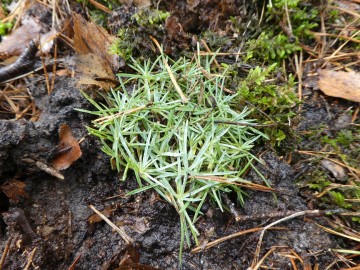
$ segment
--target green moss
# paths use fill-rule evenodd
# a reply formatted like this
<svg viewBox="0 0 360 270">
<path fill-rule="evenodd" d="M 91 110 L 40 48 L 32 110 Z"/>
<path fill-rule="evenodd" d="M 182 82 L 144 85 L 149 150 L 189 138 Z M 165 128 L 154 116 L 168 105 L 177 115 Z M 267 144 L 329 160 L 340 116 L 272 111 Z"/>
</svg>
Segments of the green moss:
<svg viewBox="0 0 360 270">
<path fill-rule="evenodd" d="M 250 105 L 254 108 L 252 111 L 252 117 L 259 119 L 262 123 L 267 124 L 277 123 L 276 127 L 266 130 L 266 133 L 269 137 L 272 144 L 279 146 L 290 136 L 289 139 L 294 140 L 290 127 L 285 124 L 296 114 L 291 109 L 297 104 L 298 100 L 295 91 L 295 82 L 294 77 L 290 74 L 286 80 L 281 82 L 276 79 L 271 79 L 283 73 L 277 68 L 277 64 L 273 64 L 266 68 L 257 67 L 250 70 L 246 78 L 242 79 L 235 77 L 239 82 L 237 86 L 238 100 L 239 104 Z"/>
<path fill-rule="evenodd" d="M 301 50 L 300 43 L 307 43 L 312 36 L 310 30 L 318 26 L 318 10 L 313 7 L 302 6 L 300 1 L 296 0 L 273 0 L 268 4 L 265 18 L 265 23 L 261 28 L 260 34 L 256 37 L 254 37 L 247 41 L 247 54 L 246 61 L 254 58 L 261 62 L 270 63 L 274 62 L 278 63 L 292 55 L 297 51 Z M 288 10 L 290 22 L 288 20 L 286 13 Z"/>
<path fill-rule="evenodd" d="M 112 45 L 110 49 L 110 53 L 119 55 L 121 57 L 126 61 L 130 60 L 130 58 L 135 58 L 142 57 L 146 55 L 149 58 L 154 55 L 154 51 L 150 48 L 151 41 L 149 40 L 149 36 L 155 36 L 153 37 L 163 36 L 165 32 L 164 25 L 165 20 L 171 14 L 169 13 L 158 10 L 148 9 L 140 10 L 132 16 L 129 26 L 125 27 L 119 29 L 117 35 L 117 39 Z"/>
<path fill-rule="evenodd" d="M 0 36 L 4 36 L 5 35 L 10 31 L 13 26 L 13 23 L 11 22 L 5 22 L 7 23 L 0 22 Z"/>
<path fill-rule="evenodd" d="M 145 10 L 141 10 L 133 15 L 132 17 L 141 27 L 145 27 L 148 28 L 153 26 L 158 27 L 164 23 L 166 19 L 170 16 L 170 13 L 168 12 L 163 11 L 155 9 L 143 9 Z"/>
</svg>

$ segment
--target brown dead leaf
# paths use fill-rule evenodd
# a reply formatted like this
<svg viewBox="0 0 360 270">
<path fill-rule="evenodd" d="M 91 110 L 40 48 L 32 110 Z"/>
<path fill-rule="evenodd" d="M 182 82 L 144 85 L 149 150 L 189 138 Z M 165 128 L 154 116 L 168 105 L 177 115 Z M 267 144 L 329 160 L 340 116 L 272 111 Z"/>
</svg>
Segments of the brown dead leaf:
<svg viewBox="0 0 360 270">
<path fill-rule="evenodd" d="M 102 57 L 96 54 L 92 53 L 85 54 L 77 55 L 75 71 L 76 69 L 76 76 L 78 79 L 78 86 L 82 85 L 89 86 L 97 86 L 104 89 L 110 89 L 116 85 L 114 75 L 110 67 Z"/>
<path fill-rule="evenodd" d="M 326 95 L 334 97 L 338 97 L 356 102 L 360 102 L 360 74 L 356 72 L 333 71 L 329 70 L 319 70 L 319 76 L 318 85 L 321 91 L 323 91 Z"/>
<path fill-rule="evenodd" d="M 65 124 L 64 124 L 60 126 L 59 133 L 60 141 L 57 149 L 58 153 L 54 159 L 52 161 L 52 166 L 57 170 L 63 170 L 67 168 L 75 161 L 79 158 L 81 157 L 82 153 L 78 142 L 73 136 L 71 130 L 69 126 Z"/>
<path fill-rule="evenodd" d="M 116 77 L 115 77 L 114 73 L 118 68 L 118 57 L 108 53 L 109 46 L 111 45 L 115 38 L 106 32 L 106 30 L 98 26 L 93 22 L 87 22 L 84 18 L 77 14 L 73 14 L 74 28 L 74 48 L 78 55 L 77 58 L 76 68 L 77 76 L 79 79 L 78 84 L 89 86 L 94 85 L 106 89 L 108 89 L 115 86 Z"/>
<path fill-rule="evenodd" d="M 5 59 L 15 55 L 19 55 L 27 46 L 31 40 L 36 40 L 36 41 L 40 39 L 41 49 L 43 53 L 48 53 L 51 49 L 53 45 L 53 40 L 57 33 L 55 29 L 48 31 L 44 25 L 35 17 L 29 15 L 25 15 L 21 20 L 21 26 L 13 31 L 12 31 L 10 35 L 4 37 L 0 45 L 0 59 Z"/>
<path fill-rule="evenodd" d="M 88 217 L 88 221 L 90 225 L 91 224 L 97 223 L 103 220 L 98 214 L 94 213 Z M 101 211 L 101 212 L 104 216 L 108 218 L 116 209 L 115 209 L 111 207 L 106 207 L 105 209 Z"/>
<path fill-rule="evenodd" d="M 2 20 L 6 17 L 5 12 L 2 6 L 0 4 L 0 20 Z"/>
<path fill-rule="evenodd" d="M 118 268 L 114 269 L 117 270 L 156 270 L 158 269 L 148 265 L 140 264 L 140 254 L 138 251 L 138 247 L 135 247 L 135 246 L 131 244 L 126 247 L 126 253 L 120 263 Z"/>
<path fill-rule="evenodd" d="M 3 40 L 0 44 L 0 59 L 5 59 L 12 56 L 20 54 L 24 50 L 31 40 L 38 39 L 41 29 L 41 25 L 32 18 L 28 18 L 23 25 L 18 28 L 9 35 L 3 38 Z"/>
<path fill-rule="evenodd" d="M 7 182 L 6 182 L 2 185 L 0 187 L 4 194 L 10 199 L 18 203 L 19 197 L 23 197 L 28 198 L 28 194 L 25 191 L 26 184 L 24 182 L 14 179 L 11 180 Z"/>
<path fill-rule="evenodd" d="M 89 22 L 84 19 L 81 15 L 75 14 L 73 15 L 74 27 L 74 47 L 75 51 L 79 54 L 87 54 L 92 53 L 97 55 L 104 60 L 103 65 L 106 63 L 109 66 L 104 69 L 111 69 L 114 71 L 118 69 L 118 57 L 108 53 L 108 49 L 115 39 L 115 37 L 111 35 L 103 28 L 97 25 L 93 22 Z"/>
</svg>

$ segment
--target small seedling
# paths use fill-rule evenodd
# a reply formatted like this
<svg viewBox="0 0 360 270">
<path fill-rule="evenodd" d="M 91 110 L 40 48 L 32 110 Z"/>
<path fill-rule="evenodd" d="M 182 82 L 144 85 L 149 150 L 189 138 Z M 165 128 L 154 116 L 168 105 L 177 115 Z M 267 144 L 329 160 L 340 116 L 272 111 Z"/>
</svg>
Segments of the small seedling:
<svg viewBox="0 0 360 270">
<path fill-rule="evenodd" d="M 119 74 L 120 88 L 103 95 L 107 104 L 101 104 L 86 96 L 95 107 L 95 111 L 82 111 L 99 116 L 88 129 L 90 133 L 99 137 L 103 144 L 103 151 L 108 154 L 118 170 L 123 172 L 123 180 L 127 180 L 129 171 L 133 171 L 139 187 L 128 194 L 134 194 L 153 188 L 165 200 L 172 204 L 180 216 L 181 234 L 180 259 L 184 242 L 190 247 L 192 234 L 196 244 L 199 233 L 194 224 L 201 214 L 201 206 L 209 198 L 222 210 L 224 209 L 221 193 L 235 192 L 240 203 L 244 203 L 242 185 L 250 182 L 243 178 L 248 169 L 256 169 L 252 162 L 259 160 L 250 152 L 255 142 L 267 136 L 255 128 L 254 120 L 245 119 L 250 112 L 246 107 L 240 109 L 236 101 L 237 94 L 231 95 L 225 93 L 224 88 L 226 77 L 226 69 L 220 74 L 211 74 L 214 57 L 207 56 L 202 59 L 199 54 L 193 61 L 183 58 L 173 62 L 164 55 L 160 55 L 153 63 L 149 60 L 142 63 L 133 60 L 131 67 L 135 74 Z M 240 126 L 226 123 L 241 123 Z"/>
</svg>

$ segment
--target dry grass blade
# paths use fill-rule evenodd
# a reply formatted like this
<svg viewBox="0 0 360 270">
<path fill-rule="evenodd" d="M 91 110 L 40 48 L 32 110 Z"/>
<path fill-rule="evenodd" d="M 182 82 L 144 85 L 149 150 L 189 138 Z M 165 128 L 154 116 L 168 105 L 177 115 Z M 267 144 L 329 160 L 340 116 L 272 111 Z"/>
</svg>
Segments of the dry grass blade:
<svg viewBox="0 0 360 270">
<path fill-rule="evenodd" d="M 96 7 L 96 8 L 101 10 L 109 14 L 111 14 L 112 11 L 108 8 L 102 4 L 94 0 L 89 0 L 90 3 Z"/>
<path fill-rule="evenodd" d="M 329 158 L 323 155 L 335 154 L 335 153 L 317 152 L 313 151 L 297 150 L 296 152 L 300 154 L 302 154 L 314 156 L 323 158 L 333 162 L 339 165 L 343 166 L 347 168 L 351 171 L 355 173 L 359 176 L 360 176 L 360 170 L 347 165 L 332 158 Z"/>
<path fill-rule="evenodd" d="M 97 123 L 101 124 L 107 121 L 112 120 L 121 116 L 133 113 L 144 109 L 152 105 L 152 103 L 148 103 L 148 104 L 132 109 L 121 112 L 119 112 L 113 115 L 101 117 L 95 120 L 93 121 L 95 122 L 99 122 Z"/>
<path fill-rule="evenodd" d="M 124 231 L 117 226 L 112 222 L 98 210 L 92 205 L 88 206 L 97 214 L 110 226 L 118 233 L 127 244 L 133 243 L 134 241 L 131 237 L 126 234 L 125 231 Z"/>
<path fill-rule="evenodd" d="M 259 239 L 255 253 L 255 255 L 252 263 L 252 267 L 254 267 L 258 264 L 258 260 L 262 243 L 263 238 L 266 231 L 267 230 L 272 227 L 276 225 L 285 221 L 287 221 L 297 217 L 302 216 L 309 214 L 314 215 L 322 213 L 319 211 L 321 210 L 307 210 L 303 211 L 297 212 L 291 215 L 280 219 L 274 222 L 273 222 L 265 227 L 264 228 L 261 233 Z"/>
<path fill-rule="evenodd" d="M 220 244 L 224 242 L 240 236 L 243 235 L 260 231 L 264 229 L 264 227 L 257 227 L 259 228 L 254 228 L 246 230 L 241 231 L 224 237 L 218 239 L 210 242 L 205 245 L 205 248 L 206 249 L 208 249 L 215 246 Z M 204 248 L 204 247 L 197 247 L 193 249 L 192 248 L 191 253 L 196 253 L 201 252 Z M 272 230 L 283 230 L 286 228 L 282 227 L 273 227 Z"/>
<path fill-rule="evenodd" d="M 275 190 L 273 188 L 246 181 L 242 182 L 244 183 L 232 181 L 225 177 L 209 176 L 196 175 L 192 175 L 188 177 L 191 179 L 200 179 L 218 182 L 220 183 L 231 184 L 239 186 L 248 188 L 254 190 L 265 192 L 274 192 Z"/>
<path fill-rule="evenodd" d="M 28 261 L 24 269 L 25 270 L 31 269 L 30 268 L 33 263 L 33 259 L 35 255 L 37 248 L 36 246 L 30 253 L 28 256 Z M 36 267 L 35 268 L 36 270 Z"/>
<path fill-rule="evenodd" d="M 356 236 L 347 235 L 349 234 L 344 234 L 339 232 L 323 226 L 317 223 L 313 223 L 316 225 L 320 228 L 329 233 L 346 238 L 352 240 L 359 242 L 360 242 L 360 237 L 358 236 L 354 237 Z"/>
<path fill-rule="evenodd" d="M 7 255 L 10 248 L 11 243 L 12 239 L 11 235 L 9 238 L 10 239 L 8 239 L 6 244 L 2 255 L 0 261 L 0 270 L 4 269 L 3 268 L 4 263 Z"/>
<path fill-rule="evenodd" d="M 81 253 L 80 253 L 70 266 L 68 269 L 69 270 L 74 270 L 76 266 L 76 265 L 80 259 L 82 255 Z"/>
<path fill-rule="evenodd" d="M 261 266 L 266 258 L 270 255 L 277 249 L 276 247 L 272 247 L 259 261 L 257 265 L 253 267 L 247 269 L 250 270 L 258 270 Z"/>
<path fill-rule="evenodd" d="M 176 79 L 168 63 L 166 58 L 164 56 L 163 62 L 174 86 L 176 90 L 180 96 L 183 103 L 188 103 L 189 100 L 188 99 L 183 92 L 180 87 L 176 80 Z M 150 37 L 157 47 L 161 54 L 163 54 L 162 48 L 156 39 L 150 36 Z"/>
<path fill-rule="evenodd" d="M 36 120 L 40 113 L 36 107 L 33 101 L 31 96 L 26 87 L 16 87 L 11 84 L 7 83 L 3 89 L 4 90 L 0 90 L 0 119 L 7 119 L 14 118 L 17 120 L 23 118 Z"/>
</svg>

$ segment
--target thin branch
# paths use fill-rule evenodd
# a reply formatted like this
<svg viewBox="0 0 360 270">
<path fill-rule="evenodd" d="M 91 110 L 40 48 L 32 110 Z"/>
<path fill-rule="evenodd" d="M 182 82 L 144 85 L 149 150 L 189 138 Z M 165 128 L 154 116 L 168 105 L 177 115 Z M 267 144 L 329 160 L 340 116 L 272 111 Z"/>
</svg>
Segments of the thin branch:
<svg viewBox="0 0 360 270">
<path fill-rule="evenodd" d="M 112 222 L 98 210 L 92 205 L 89 205 L 90 208 L 97 214 L 110 226 L 119 234 L 126 243 L 127 244 L 133 243 L 134 241 L 134 239 L 133 239 L 125 233 L 126 232 L 117 226 Z"/>
</svg>

